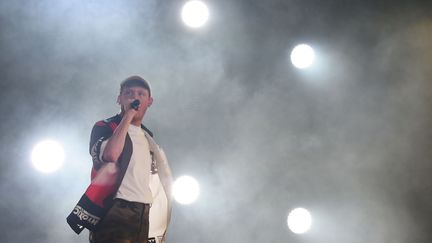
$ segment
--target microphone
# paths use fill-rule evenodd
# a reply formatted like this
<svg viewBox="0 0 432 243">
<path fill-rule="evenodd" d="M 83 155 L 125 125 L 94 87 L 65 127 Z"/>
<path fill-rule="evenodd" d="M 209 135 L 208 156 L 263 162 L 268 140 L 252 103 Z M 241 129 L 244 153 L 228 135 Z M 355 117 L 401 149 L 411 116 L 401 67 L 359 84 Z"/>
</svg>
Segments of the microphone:
<svg viewBox="0 0 432 243">
<path fill-rule="evenodd" d="M 130 107 L 136 110 L 138 110 L 140 103 L 141 102 L 137 99 L 133 101 L 130 105 Z"/>
</svg>

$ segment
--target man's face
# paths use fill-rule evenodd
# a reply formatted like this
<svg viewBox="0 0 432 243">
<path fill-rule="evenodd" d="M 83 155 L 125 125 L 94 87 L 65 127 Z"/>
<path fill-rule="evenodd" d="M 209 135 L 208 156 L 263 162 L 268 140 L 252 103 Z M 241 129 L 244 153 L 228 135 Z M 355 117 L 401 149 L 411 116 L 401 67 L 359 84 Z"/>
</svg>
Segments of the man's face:
<svg viewBox="0 0 432 243">
<path fill-rule="evenodd" d="M 118 97 L 117 101 L 121 106 L 123 111 L 130 109 L 130 104 L 136 99 L 140 101 L 140 105 L 138 111 L 138 116 L 143 116 L 148 107 L 152 104 L 153 100 L 151 96 L 149 94 L 148 90 L 142 87 L 138 86 L 134 86 L 130 87 L 125 87 L 122 91 L 120 95 Z"/>
</svg>

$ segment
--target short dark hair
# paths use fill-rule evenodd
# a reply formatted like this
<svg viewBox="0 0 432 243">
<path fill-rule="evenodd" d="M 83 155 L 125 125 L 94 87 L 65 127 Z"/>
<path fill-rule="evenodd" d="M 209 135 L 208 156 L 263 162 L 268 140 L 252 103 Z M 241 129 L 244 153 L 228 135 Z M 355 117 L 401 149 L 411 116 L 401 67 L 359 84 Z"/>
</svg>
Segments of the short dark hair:
<svg viewBox="0 0 432 243">
<path fill-rule="evenodd" d="M 148 91 L 149 92 L 149 96 L 151 96 L 151 90 L 150 85 L 146 80 L 139 76 L 131 76 L 121 82 L 120 87 L 120 95 L 124 89 L 124 88 L 131 87 L 142 87 Z"/>
</svg>

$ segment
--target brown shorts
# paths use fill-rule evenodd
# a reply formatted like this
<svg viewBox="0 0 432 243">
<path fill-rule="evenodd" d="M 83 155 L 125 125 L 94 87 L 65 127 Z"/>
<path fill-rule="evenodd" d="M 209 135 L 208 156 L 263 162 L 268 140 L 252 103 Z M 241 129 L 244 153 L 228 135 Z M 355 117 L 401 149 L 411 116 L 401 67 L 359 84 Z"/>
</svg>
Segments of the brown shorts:
<svg viewBox="0 0 432 243">
<path fill-rule="evenodd" d="M 149 220 L 149 213 L 150 205 L 136 202 L 131 202 L 121 199 L 115 199 L 112 207 L 107 214 L 98 225 L 96 230 L 90 233 L 90 243 L 147 243 L 148 238 Z"/>
</svg>

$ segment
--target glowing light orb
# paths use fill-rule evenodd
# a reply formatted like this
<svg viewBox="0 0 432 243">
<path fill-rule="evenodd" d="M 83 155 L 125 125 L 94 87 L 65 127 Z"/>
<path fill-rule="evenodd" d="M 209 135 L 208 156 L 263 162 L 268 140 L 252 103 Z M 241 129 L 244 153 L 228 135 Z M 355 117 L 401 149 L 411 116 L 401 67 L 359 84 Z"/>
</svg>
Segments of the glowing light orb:
<svg viewBox="0 0 432 243">
<path fill-rule="evenodd" d="M 182 176 L 177 179 L 176 180 L 173 185 L 173 193 L 174 199 L 178 202 L 182 204 L 189 204 L 195 201 L 197 198 L 199 194 L 199 185 L 197 181 L 193 178 L 189 176 Z"/>
<path fill-rule="evenodd" d="M 34 147 L 32 151 L 31 156 L 32 163 L 35 169 L 41 172 L 46 173 L 51 173 L 59 169 L 63 165 L 64 159 L 64 151 L 62 147 L 58 142 L 51 140 L 46 140 L 41 142 L 40 142 Z"/>
<path fill-rule="evenodd" d="M 287 219 L 287 223 L 289 228 L 293 233 L 300 234 L 306 233 L 310 228 L 312 223 L 312 220 L 311 215 L 308 210 L 307 210 L 303 208 L 297 208 L 292 210 L 289 214 Z"/>
<path fill-rule="evenodd" d="M 290 58 L 292 63 L 296 68 L 303 69 L 310 67 L 313 63 L 315 59 L 315 56 L 314 51 L 309 45 L 303 44 L 299 44 L 301 45 L 298 45 L 292 50 Z"/>
<path fill-rule="evenodd" d="M 181 17 L 184 23 L 188 26 L 192 28 L 197 28 L 203 26 L 207 21 L 209 17 L 209 12 L 207 7 L 203 2 L 195 0 L 191 0 L 193 1 L 188 1 L 183 7 L 181 13 Z"/>
</svg>

